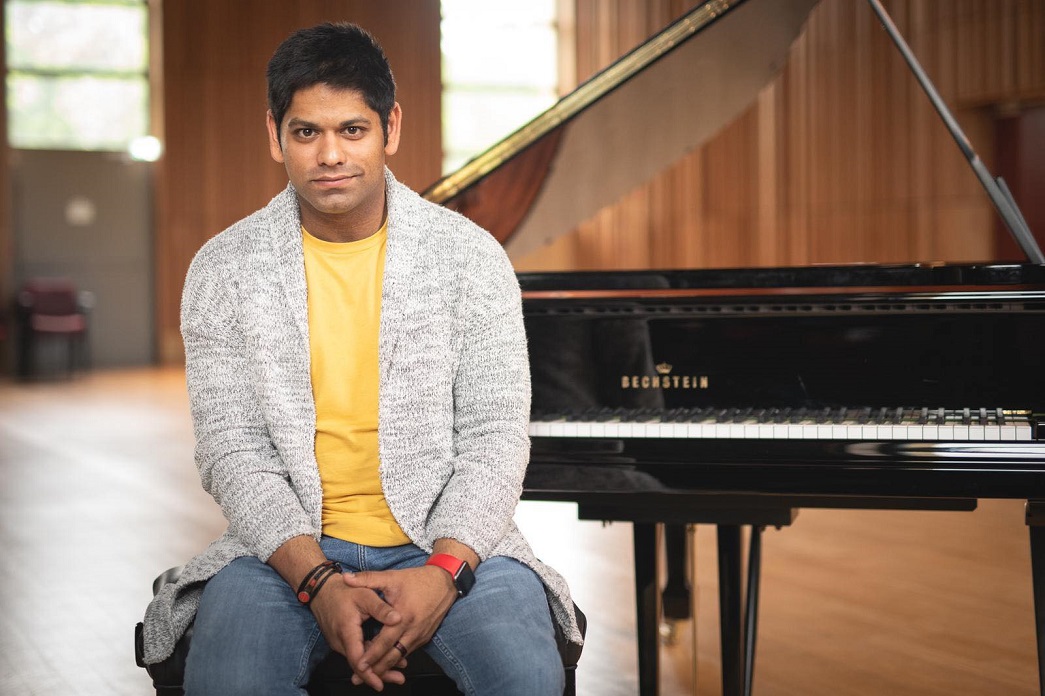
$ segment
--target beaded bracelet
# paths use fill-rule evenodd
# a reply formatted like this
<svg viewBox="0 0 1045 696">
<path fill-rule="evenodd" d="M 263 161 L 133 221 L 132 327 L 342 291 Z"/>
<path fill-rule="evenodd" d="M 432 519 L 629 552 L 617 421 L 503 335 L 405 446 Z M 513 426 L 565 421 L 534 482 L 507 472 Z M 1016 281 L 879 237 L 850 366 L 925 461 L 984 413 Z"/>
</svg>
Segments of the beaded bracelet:
<svg viewBox="0 0 1045 696">
<path fill-rule="evenodd" d="M 343 572 L 342 566 L 336 561 L 327 560 L 313 568 L 305 577 L 302 581 L 297 592 L 297 598 L 302 604 L 307 605 L 313 600 L 318 593 L 320 589 L 332 575 L 339 574 Z"/>
</svg>

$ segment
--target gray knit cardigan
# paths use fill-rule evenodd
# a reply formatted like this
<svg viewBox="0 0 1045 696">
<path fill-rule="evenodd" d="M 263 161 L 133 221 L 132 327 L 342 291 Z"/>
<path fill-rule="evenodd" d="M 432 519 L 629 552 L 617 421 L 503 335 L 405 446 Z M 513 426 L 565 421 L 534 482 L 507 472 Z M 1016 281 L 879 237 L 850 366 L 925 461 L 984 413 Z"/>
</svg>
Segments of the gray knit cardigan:
<svg viewBox="0 0 1045 696">
<path fill-rule="evenodd" d="M 582 642 L 565 580 L 538 560 L 512 520 L 528 460 L 529 370 L 518 283 L 502 248 L 489 234 L 464 217 L 424 200 L 387 172 L 388 235 L 379 336 L 379 435 L 381 484 L 394 517 L 413 543 L 429 552 L 437 538 L 451 537 L 471 546 L 481 559 L 499 555 L 512 557 L 534 569 L 544 582 L 553 614 L 570 642 Z M 181 323 L 198 467 L 203 487 L 215 498 L 229 522 L 225 534 L 187 564 L 178 583 L 165 585 L 147 608 L 144 622 L 145 662 L 165 660 L 194 617 L 204 582 L 237 557 L 253 555 L 264 561 L 284 542 L 298 535 L 320 536 L 322 492 L 314 452 L 316 418 L 310 378 L 307 302 L 299 212 L 295 192 L 290 186 L 263 208 L 207 242 L 193 260 L 184 287 Z"/>
</svg>

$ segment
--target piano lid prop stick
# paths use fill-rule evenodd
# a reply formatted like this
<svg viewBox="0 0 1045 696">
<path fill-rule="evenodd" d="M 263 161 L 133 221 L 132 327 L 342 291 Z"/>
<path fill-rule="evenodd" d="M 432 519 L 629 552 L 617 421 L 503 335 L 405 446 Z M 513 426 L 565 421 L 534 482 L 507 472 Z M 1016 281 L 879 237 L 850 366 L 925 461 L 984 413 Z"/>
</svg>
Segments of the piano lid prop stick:
<svg viewBox="0 0 1045 696">
<path fill-rule="evenodd" d="M 969 163 L 1013 237 L 1032 263 L 1045 264 L 1045 257 L 1042 253 L 1003 181 L 992 176 L 977 154 L 913 53 L 879 0 L 867 0 L 883 26 L 899 50 Z"/>
</svg>

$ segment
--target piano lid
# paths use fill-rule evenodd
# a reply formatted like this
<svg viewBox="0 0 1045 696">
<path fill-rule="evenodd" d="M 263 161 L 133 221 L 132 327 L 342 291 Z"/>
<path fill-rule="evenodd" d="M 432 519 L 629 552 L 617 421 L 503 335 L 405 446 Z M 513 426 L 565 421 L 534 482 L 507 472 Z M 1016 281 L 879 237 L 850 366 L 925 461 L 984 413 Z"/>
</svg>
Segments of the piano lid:
<svg viewBox="0 0 1045 696">
<path fill-rule="evenodd" d="M 573 229 L 709 139 L 746 109 L 785 64 L 789 49 L 818 0 L 708 0 L 577 88 L 542 114 L 422 193 L 427 199 L 457 210 L 490 231 L 514 257 L 523 255 Z"/>
</svg>

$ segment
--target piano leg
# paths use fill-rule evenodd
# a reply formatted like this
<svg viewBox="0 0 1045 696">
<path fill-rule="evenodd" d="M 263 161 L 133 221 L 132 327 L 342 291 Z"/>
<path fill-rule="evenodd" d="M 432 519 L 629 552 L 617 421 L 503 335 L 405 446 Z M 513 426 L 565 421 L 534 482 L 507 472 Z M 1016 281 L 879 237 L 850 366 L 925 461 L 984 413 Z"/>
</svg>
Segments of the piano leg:
<svg viewBox="0 0 1045 696">
<path fill-rule="evenodd" d="M 762 526 L 752 525 L 748 558 L 748 572 L 746 596 L 746 607 L 742 607 L 741 571 L 743 563 L 741 544 L 741 527 L 734 525 L 718 525 L 718 538 L 720 624 L 722 667 L 722 696 L 751 696 L 752 689 L 757 628 L 761 562 L 761 542 Z"/>
<path fill-rule="evenodd" d="M 633 540 L 637 621 L 639 692 L 640 696 L 657 696 L 659 688 L 659 660 L 658 656 L 659 624 L 658 598 L 659 592 L 656 569 L 656 524 L 635 522 L 633 526 Z"/>
<path fill-rule="evenodd" d="M 748 556 L 747 603 L 745 617 L 744 689 L 744 696 L 751 696 L 753 680 L 756 641 L 757 637 L 758 605 L 760 587 L 761 541 L 763 527 L 752 525 Z"/>
<path fill-rule="evenodd" d="M 743 679 L 743 650 L 741 588 L 741 527 L 737 525 L 720 525 L 717 528 L 719 585 L 722 690 L 723 696 L 740 696 Z"/>
<path fill-rule="evenodd" d="M 662 594 L 662 609 L 665 620 L 686 620 L 690 619 L 691 585 L 688 576 L 688 566 L 690 562 L 687 539 L 688 530 L 686 525 L 669 523 L 664 526 L 666 572 L 667 576 Z"/>
<path fill-rule="evenodd" d="M 1045 696 L 1045 501 L 1037 500 L 1028 500 L 1026 508 L 1026 522 L 1029 529 L 1031 553 L 1032 576 L 1037 644 L 1039 683 L 1039 693 Z"/>
</svg>

